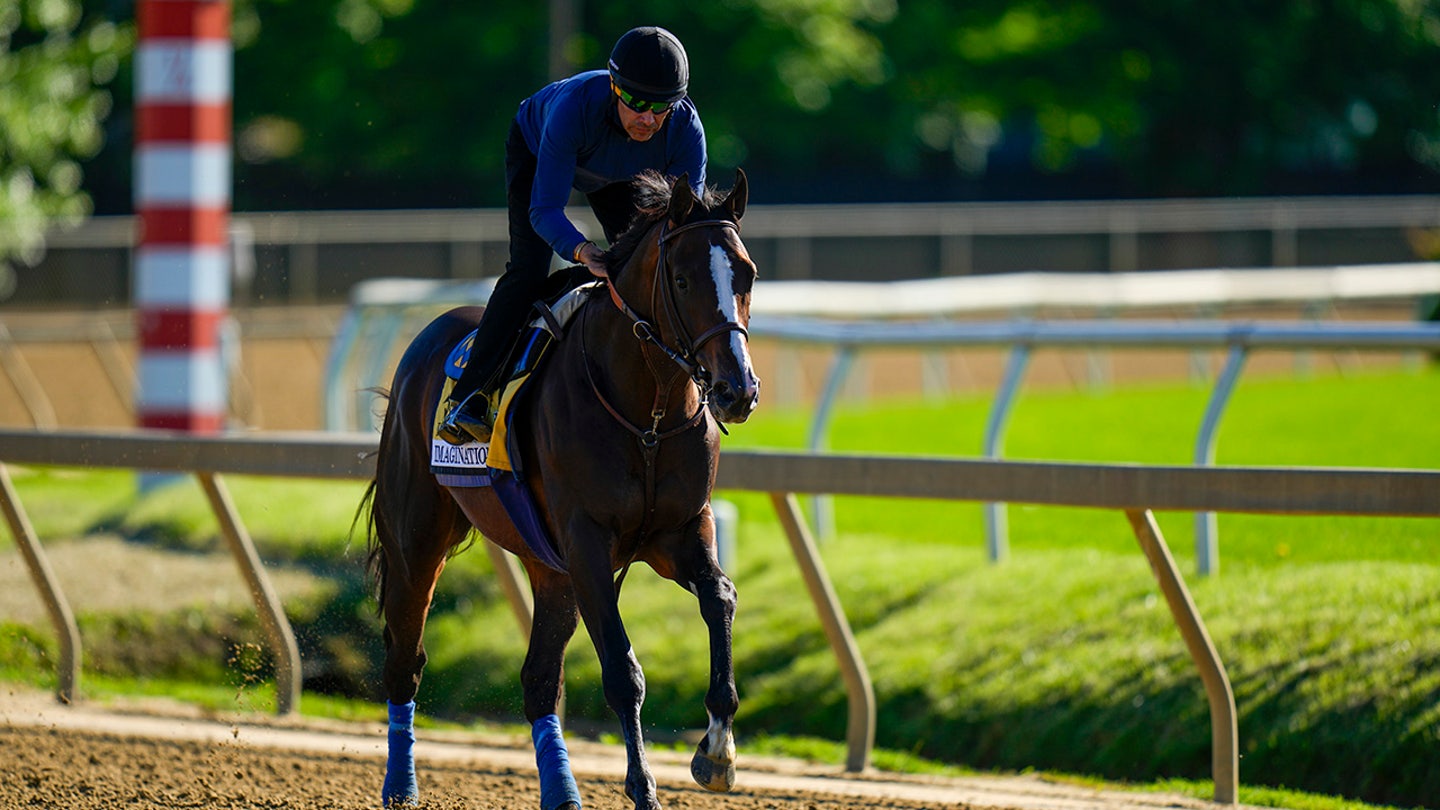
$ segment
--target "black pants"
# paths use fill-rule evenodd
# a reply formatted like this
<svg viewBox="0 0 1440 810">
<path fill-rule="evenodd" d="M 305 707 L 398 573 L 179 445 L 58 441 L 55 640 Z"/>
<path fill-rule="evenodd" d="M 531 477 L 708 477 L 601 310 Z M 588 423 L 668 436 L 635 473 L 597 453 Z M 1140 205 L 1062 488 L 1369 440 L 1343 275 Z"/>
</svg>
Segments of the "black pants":
<svg viewBox="0 0 1440 810">
<path fill-rule="evenodd" d="M 536 301 L 555 296 L 593 278 L 583 267 L 563 269 L 550 277 L 552 249 L 534 230 L 529 217 L 532 190 L 537 164 L 517 125 L 513 123 L 506 144 L 506 170 L 510 257 L 505 271 L 498 279 L 485 309 L 467 365 L 451 396 L 458 401 L 481 387 L 492 388 L 500 382 L 496 379 L 518 333 L 536 315 L 532 308 Z M 610 184 L 586 197 L 611 244 L 627 228 L 635 213 L 634 192 L 627 180 Z"/>
</svg>

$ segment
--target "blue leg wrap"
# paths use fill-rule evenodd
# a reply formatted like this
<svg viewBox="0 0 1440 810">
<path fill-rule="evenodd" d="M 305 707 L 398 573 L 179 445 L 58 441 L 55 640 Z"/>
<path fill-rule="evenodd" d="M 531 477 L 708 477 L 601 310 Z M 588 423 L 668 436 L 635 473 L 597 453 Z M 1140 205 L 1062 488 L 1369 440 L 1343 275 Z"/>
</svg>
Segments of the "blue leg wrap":
<svg viewBox="0 0 1440 810">
<path fill-rule="evenodd" d="M 568 802 L 573 802 L 578 809 L 581 805 L 580 795 L 571 771 L 568 755 L 558 717 L 552 713 L 536 720 L 532 727 L 532 735 L 541 785 L 541 810 L 555 810 Z"/>
<path fill-rule="evenodd" d="M 419 795 L 415 769 L 413 750 L 415 739 L 413 727 L 415 703 L 412 701 L 402 706 L 387 702 L 389 713 L 388 756 L 385 777 L 382 789 L 382 802 L 384 807 L 417 802 Z"/>
</svg>

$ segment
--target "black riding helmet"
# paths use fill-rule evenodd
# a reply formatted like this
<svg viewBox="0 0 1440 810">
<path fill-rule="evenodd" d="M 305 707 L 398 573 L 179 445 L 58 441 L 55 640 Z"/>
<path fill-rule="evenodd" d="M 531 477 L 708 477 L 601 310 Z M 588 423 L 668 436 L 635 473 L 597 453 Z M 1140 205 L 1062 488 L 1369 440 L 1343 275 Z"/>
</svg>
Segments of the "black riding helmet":
<svg viewBox="0 0 1440 810">
<path fill-rule="evenodd" d="M 623 35 L 614 46 L 608 65 L 611 78 L 619 88 L 635 98 L 652 102 L 673 103 L 686 96 L 688 85 L 688 59 L 682 44 L 671 32 L 659 27 L 644 26 L 632 29 Z"/>
</svg>

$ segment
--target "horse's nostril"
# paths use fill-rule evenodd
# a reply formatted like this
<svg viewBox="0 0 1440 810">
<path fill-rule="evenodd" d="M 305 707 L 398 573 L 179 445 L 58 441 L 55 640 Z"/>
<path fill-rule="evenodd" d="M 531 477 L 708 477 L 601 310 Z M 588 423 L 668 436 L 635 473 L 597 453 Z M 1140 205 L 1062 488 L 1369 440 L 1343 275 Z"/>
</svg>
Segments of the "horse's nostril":
<svg viewBox="0 0 1440 810">
<path fill-rule="evenodd" d="M 715 383 L 710 391 L 713 398 L 718 405 L 725 406 L 733 403 L 736 399 L 733 387 L 728 381 L 720 380 Z"/>
</svg>

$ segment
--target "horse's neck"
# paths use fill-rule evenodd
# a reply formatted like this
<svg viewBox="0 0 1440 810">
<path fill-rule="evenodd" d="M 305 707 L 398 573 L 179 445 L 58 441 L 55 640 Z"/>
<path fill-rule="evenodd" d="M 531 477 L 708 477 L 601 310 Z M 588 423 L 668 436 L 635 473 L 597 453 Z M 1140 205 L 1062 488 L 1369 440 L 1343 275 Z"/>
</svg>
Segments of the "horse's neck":
<svg viewBox="0 0 1440 810">
<path fill-rule="evenodd" d="M 583 350 L 576 353 L 580 362 L 588 363 L 589 373 L 600 393 L 623 415 L 634 423 L 649 427 L 653 409 L 659 403 L 666 413 L 662 426 L 684 421 L 700 407 L 698 391 L 681 369 L 657 347 L 636 337 L 631 320 L 606 298 L 597 297 L 588 304 L 581 323 Z"/>
</svg>

